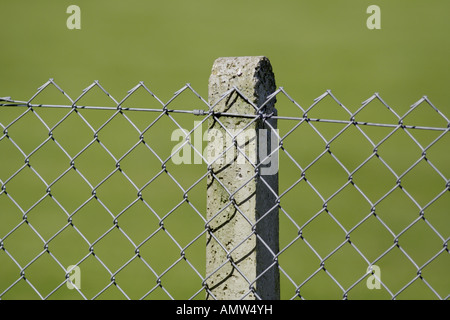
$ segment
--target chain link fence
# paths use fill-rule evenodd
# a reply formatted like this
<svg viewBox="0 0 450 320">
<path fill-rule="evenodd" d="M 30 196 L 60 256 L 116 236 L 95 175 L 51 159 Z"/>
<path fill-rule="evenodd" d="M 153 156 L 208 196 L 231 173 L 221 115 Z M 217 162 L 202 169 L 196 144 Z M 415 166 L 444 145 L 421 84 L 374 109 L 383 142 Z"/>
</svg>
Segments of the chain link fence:
<svg viewBox="0 0 450 320">
<path fill-rule="evenodd" d="M 236 142 L 237 133 L 227 129 L 224 119 L 234 117 L 256 121 L 278 120 L 278 128 L 268 126 L 277 143 L 266 155 L 279 157 L 279 186 L 272 207 L 279 211 L 279 250 L 271 253 L 272 261 L 265 271 L 275 268 L 279 271 L 281 299 L 448 299 L 450 295 L 450 257 L 448 248 L 450 219 L 450 120 L 425 96 L 400 115 L 376 93 L 354 110 L 344 105 L 328 90 L 306 108 L 280 87 L 267 98 L 267 102 L 276 100 L 277 113 L 265 113 L 263 108 L 254 106 L 237 87 L 223 94 L 223 99 L 241 99 L 257 110 L 256 114 L 220 113 L 188 84 L 176 92 L 168 102 L 164 102 L 142 82 L 129 91 L 122 100 L 116 99 L 96 80 L 74 100 L 51 78 L 27 102 L 4 97 L 0 101 L 0 299 L 201 299 L 216 296 L 208 281 L 217 270 L 205 273 L 207 238 L 214 238 L 226 254 L 227 260 L 249 285 L 242 298 L 257 294 L 255 280 L 245 274 L 233 256 L 243 241 L 230 248 L 217 237 L 212 226 L 220 212 L 210 218 L 206 214 L 206 191 L 208 179 L 216 179 L 211 160 L 206 154 L 208 120 L 224 127 L 233 145 L 254 170 L 254 178 L 261 178 L 260 167 Z M 237 215 L 246 216 L 241 206 L 227 186 L 222 185 L 225 207 L 234 207 Z M 258 236 L 256 225 L 262 221 L 246 220 L 252 232 L 244 237 Z M 240 182 L 239 190 L 249 184 L 248 180 Z"/>
</svg>

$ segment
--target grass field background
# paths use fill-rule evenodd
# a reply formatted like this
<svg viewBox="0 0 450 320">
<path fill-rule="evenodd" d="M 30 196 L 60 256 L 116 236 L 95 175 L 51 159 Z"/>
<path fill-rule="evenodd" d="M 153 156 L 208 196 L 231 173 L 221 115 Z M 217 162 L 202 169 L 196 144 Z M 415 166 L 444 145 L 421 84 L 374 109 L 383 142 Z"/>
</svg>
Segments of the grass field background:
<svg viewBox="0 0 450 320">
<path fill-rule="evenodd" d="M 117 100 L 121 100 L 141 80 L 163 103 L 188 82 L 206 100 L 208 79 L 214 59 L 224 56 L 265 55 L 271 60 L 277 82 L 306 110 L 328 88 L 353 113 L 376 91 L 401 116 L 424 95 L 449 118 L 450 80 L 449 2 L 444 0 L 420 1 L 269 1 L 265 0 L 227 1 L 57 1 L 2 1 L 0 26 L 1 52 L 0 95 L 26 101 L 51 77 L 73 100 L 96 79 Z M 39 299 L 29 283 L 45 296 L 64 281 L 63 269 L 87 257 L 81 264 L 83 293 L 90 299 L 110 283 L 111 276 L 97 258 L 91 255 L 86 241 L 70 226 L 59 232 L 67 223 L 67 216 L 54 199 L 71 214 L 92 196 L 92 190 L 74 169 L 51 186 L 51 194 L 30 211 L 24 224 L 22 213 L 5 193 L 0 194 L 0 238 L 4 240 L 0 254 L 0 294 L 19 278 L 21 269 L 41 253 L 38 259 L 25 269 L 26 281 L 22 279 L 1 297 L 7 299 Z M 137 245 L 159 228 L 159 219 L 139 200 L 118 219 L 121 229 L 115 229 L 94 245 L 94 253 L 114 273 L 135 255 L 135 249 L 125 234 Z M 116 173 L 95 191 L 105 206 L 91 200 L 72 217 L 74 224 L 91 244 L 113 226 L 113 219 L 104 206 L 115 216 L 136 199 L 136 190 L 120 172 Z M 37 109 L 35 114 L 30 112 L 8 127 L 26 108 L 0 108 L 0 123 L 25 154 L 29 154 L 50 136 L 37 115 L 51 128 L 70 110 Z M 99 298 L 123 298 L 120 288 L 132 299 L 139 298 L 157 284 L 155 275 L 137 258 L 115 276 L 117 285 L 110 285 Z M 420 268 L 443 248 L 443 242 L 422 219 L 400 237 L 400 244 Z M 377 206 L 377 214 L 397 235 L 418 217 L 420 209 L 399 189 Z M 424 206 L 446 188 L 444 180 L 424 161 L 401 181 L 420 206 Z M 347 188 L 327 203 L 330 211 L 348 231 L 370 213 L 370 204 L 353 188 Z M 404 131 L 399 131 L 381 146 L 379 152 L 397 174 L 401 174 L 422 156 L 422 151 Z M 353 242 L 371 262 L 394 244 L 394 239 L 376 219 L 370 218 L 350 235 Z M 345 240 L 345 233 L 325 211 L 305 228 L 303 234 L 323 258 Z M 417 267 L 396 247 L 376 263 L 381 269 L 383 282 L 395 293 L 417 276 Z M 280 265 L 298 285 L 320 267 L 320 260 L 300 239 L 280 256 Z M 322 208 L 323 202 L 307 184 L 301 182 L 281 200 L 283 207 L 300 227 Z M 366 272 L 367 264 L 351 246 L 347 245 L 325 262 L 327 269 L 346 289 Z M 159 276 L 180 257 L 180 250 L 165 232 L 159 232 L 139 249 L 141 255 Z M 8 193 L 25 212 L 47 193 L 45 184 L 27 167 L 5 185 Z M 376 159 L 355 174 L 355 182 L 374 203 L 397 183 L 389 170 Z M 184 247 L 204 230 L 204 222 L 192 208 L 185 204 L 164 220 L 165 229 Z M 30 164 L 48 184 L 70 167 L 70 160 L 52 140 L 30 156 Z M 116 169 L 114 160 L 97 142 L 75 160 L 76 168 L 95 186 Z M 373 148 L 353 126 L 332 144 L 332 151 L 351 171 L 371 154 Z M 53 130 L 54 137 L 72 157 L 93 140 L 93 131 L 74 113 Z M 120 115 L 99 132 L 100 140 L 117 159 L 139 141 L 139 133 Z M 161 277 L 161 283 L 175 299 L 189 298 L 201 288 L 201 280 L 188 264 L 183 260 Z M 157 182 L 149 185 L 141 194 L 161 218 L 183 199 L 183 193 L 167 175 L 161 175 Z M 331 157 L 325 157 L 308 171 L 308 178 L 326 199 L 347 182 L 348 177 Z M 301 125 L 283 144 L 303 167 L 324 150 L 325 144 L 310 127 Z M 121 168 L 140 188 L 161 169 L 160 162 L 146 147 L 140 146 L 121 162 Z M 422 275 L 441 297 L 448 297 L 450 289 L 448 252 L 443 252 L 424 269 Z M 145 134 L 146 141 L 165 160 L 177 142 L 170 141 L 171 132 L 178 127 L 165 116 Z M 340 299 L 343 293 L 325 272 L 321 272 L 301 289 L 301 296 L 311 299 Z M 3 134 L 0 141 L 0 178 L 3 183 L 24 165 L 24 157 Z M 427 220 L 447 240 L 449 235 L 450 198 L 448 191 L 425 210 Z M 449 134 L 427 151 L 428 157 L 448 180 L 450 174 Z M 169 172 L 186 188 L 202 176 L 206 166 L 198 164 L 178 166 L 168 162 Z M 404 120 L 406 124 L 445 127 L 449 124 L 424 104 Z M 395 124 L 399 121 L 379 102 L 375 101 L 358 116 L 363 121 Z M 348 116 L 328 96 L 307 116 L 348 120 Z M 281 152 L 280 191 L 285 190 L 301 177 L 298 168 Z M 203 236 L 186 249 L 186 256 L 199 272 L 204 276 L 205 240 Z M 365 279 L 349 292 L 349 298 L 380 299 L 391 298 L 387 290 L 367 290 Z M 435 298 L 434 293 L 419 278 L 397 298 Z M 173 109 L 205 109 L 201 101 L 188 90 L 170 104 Z M 286 247 L 297 235 L 298 230 L 285 214 L 280 214 L 281 231 L 280 248 Z M 80 100 L 80 105 L 114 106 L 114 102 L 97 87 Z M 161 108 L 159 102 L 140 89 L 123 106 Z M 69 104 L 68 100 L 55 88 L 49 87 L 32 103 Z M 80 112 L 96 130 L 112 115 L 113 111 L 84 110 Z M 373 3 L 381 7 L 381 30 L 368 30 L 366 8 Z M 200 213 L 205 213 L 205 180 L 190 191 L 189 198 Z M 68 30 L 66 7 L 76 3 L 81 9 L 81 30 Z M 141 131 L 157 117 L 158 113 L 126 112 L 128 116 Z M 301 116 L 301 112 L 286 98 L 279 96 L 276 106 L 280 115 Z M 439 132 L 410 131 L 424 147 L 436 138 Z M 281 279 L 282 299 L 295 296 L 295 287 L 283 273 Z M 362 128 L 377 143 L 393 130 L 388 128 Z M 344 127 L 338 124 L 316 125 L 328 140 Z M 62 285 L 50 298 L 80 298 L 79 293 Z M 174 118 L 186 129 L 192 129 L 196 116 L 174 114 Z M 147 299 L 169 298 L 163 289 L 157 288 Z M 285 134 L 296 123 L 280 120 L 280 131 Z M 30 224 L 41 235 L 44 241 L 31 229 Z M 43 248 L 48 240 L 49 254 Z"/>
</svg>

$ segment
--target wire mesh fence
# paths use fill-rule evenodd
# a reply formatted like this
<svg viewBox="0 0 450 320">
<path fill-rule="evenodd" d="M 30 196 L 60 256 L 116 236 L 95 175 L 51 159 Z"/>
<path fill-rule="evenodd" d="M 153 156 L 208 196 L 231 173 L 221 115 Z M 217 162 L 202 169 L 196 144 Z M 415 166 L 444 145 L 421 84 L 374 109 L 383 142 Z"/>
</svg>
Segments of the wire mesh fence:
<svg viewBox="0 0 450 320">
<path fill-rule="evenodd" d="M 227 260 L 249 285 L 241 298 L 257 295 L 255 280 L 247 275 L 233 256 L 243 242 L 230 246 L 218 240 L 213 225 L 221 211 L 209 218 L 206 214 L 206 192 L 208 179 L 218 180 L 226 207 L 234 208 L 236 215 L 245 216 L 242 206 L 234 197 L 236 193 L 221 182 L 211 165 L 233 149 L 253 170 L 252 179 L 266 180 L 260 163 L 275 155 L 279 164 L 279 185 L 273 205 L 279 217 L 279 250 L 271 253 L 273 262 L 256 277 L 275 267 L 280 273 L 281 299 L 446 299 L 450 298 L 449 256 L 450 212 L 449 119 L 426 97 L 419 99 L 401 116 L 376 93 L 353 111 L 338 100 L 331 91 L 327 91 L 306 108 L 280 87 L 260 107 L 256 106 L 236 87 L 223 94 L 222 99 L 241 99 L 257 112 L 250 114 L 219 112 L 188 84 L 165 103 L 142 82 L 129 91 L 122 100 L 116 99 L 96 80 L 74 100 L 51 78 L 27 102 L 0 97 L 0 297 L 4 299 L 27 298 L 52 299 L 195 299 L 216 298 L 208 282 L 218 269 L 205 273 L 206 238 L 213 238 L 226 254 Z M 237 139 L 245 130 L 233 131 L 223 123 L 228 116 L 266 123 L 277 144 L 258 161 L 251 158 Z M 231 144 L 213 158 L 207 155 L 208 120 L 223 126 Z M 267 212 L 257 221 L 246 219 L 250 232 L 243 238 L 258 237 L 257 225 L 267 216 Z M 276 99 L 278 113 L 266 113 L 263 106 Z M 271 127 L 269 119 L 278 120 L 278 128 Z M 250 181 L 240 181 L 239 189 L 244 188 Z"/>
</svg>

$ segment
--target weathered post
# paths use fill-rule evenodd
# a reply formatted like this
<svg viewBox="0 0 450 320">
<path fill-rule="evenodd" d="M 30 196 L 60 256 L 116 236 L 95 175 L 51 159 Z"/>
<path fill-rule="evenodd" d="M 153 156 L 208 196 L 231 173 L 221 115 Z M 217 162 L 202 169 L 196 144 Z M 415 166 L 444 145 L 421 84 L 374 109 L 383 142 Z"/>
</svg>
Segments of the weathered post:
<svg viewBox="0 0 450 320">
<path fill-rule="evenodd" d="M 277 203 L 278 185 L 278 159 L 275 153 L 268 159 L 265 155 L 270 155 L 274 148 L 276 120 L 266 116 L 277 112 L 274 107 L 275 98 L 270 99 L 258 113 L 258 109 L 276 89 L 274 76 L 270 62 L 266 57 L 234 57 L 217 59 L 214 63 L 209 82 L 209 104 L 213 106 L 214 116 L 208 120 L 208 155 L 209 171 L 207 186 L 207 210 L 208 228 L 206 260 L 206 282 L 209 292 L 207 299 L 279 299 L 279 269 L 275 256 L 278 252 L 278 207 Z M 272 169 L 263 168 L 269 163 Z"/>
</svg>

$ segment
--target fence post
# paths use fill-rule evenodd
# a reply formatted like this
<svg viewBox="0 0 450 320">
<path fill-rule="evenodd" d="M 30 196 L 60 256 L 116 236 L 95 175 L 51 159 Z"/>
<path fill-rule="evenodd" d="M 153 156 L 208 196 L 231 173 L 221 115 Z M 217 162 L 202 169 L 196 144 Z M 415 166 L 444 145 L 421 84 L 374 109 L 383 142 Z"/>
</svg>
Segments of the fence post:
<svg viewBox="0 0 450 320">
<path fill-rule="evenodd" d="M 224 114 L 257 115 L 257 110 L 248 101 L 259 108 L 276 89 L 274 77 L 270 61 L 265 57 L 234 57 L 217 59 L 214 63 L 209 81 L 209 103 L 213 107 L 214 117 L 210 117 L 208 124 L 208 154 L 209 172 L 207 186 L 207 208 L 208 230 L 206 250 L 206 283 L 208 287 L 207 299 L 231 300 L 240 299 L 279 299 L 279 269 L 275 256 L 278 252 L 279 230 L 277 197 L 278 191 L 278 158 L 272 155 L 269 173 L 263 174 L 261 162 L 273 149 L 274 136 L 270 128 L 276 129 L 276 119 L 259 117 L 250 117 L 228 116 Z M 261 110 L 266 114 L 275 113 L 275 97 Z M 232 91 L 235 87 L 240 91 Z"/>
</svg>

